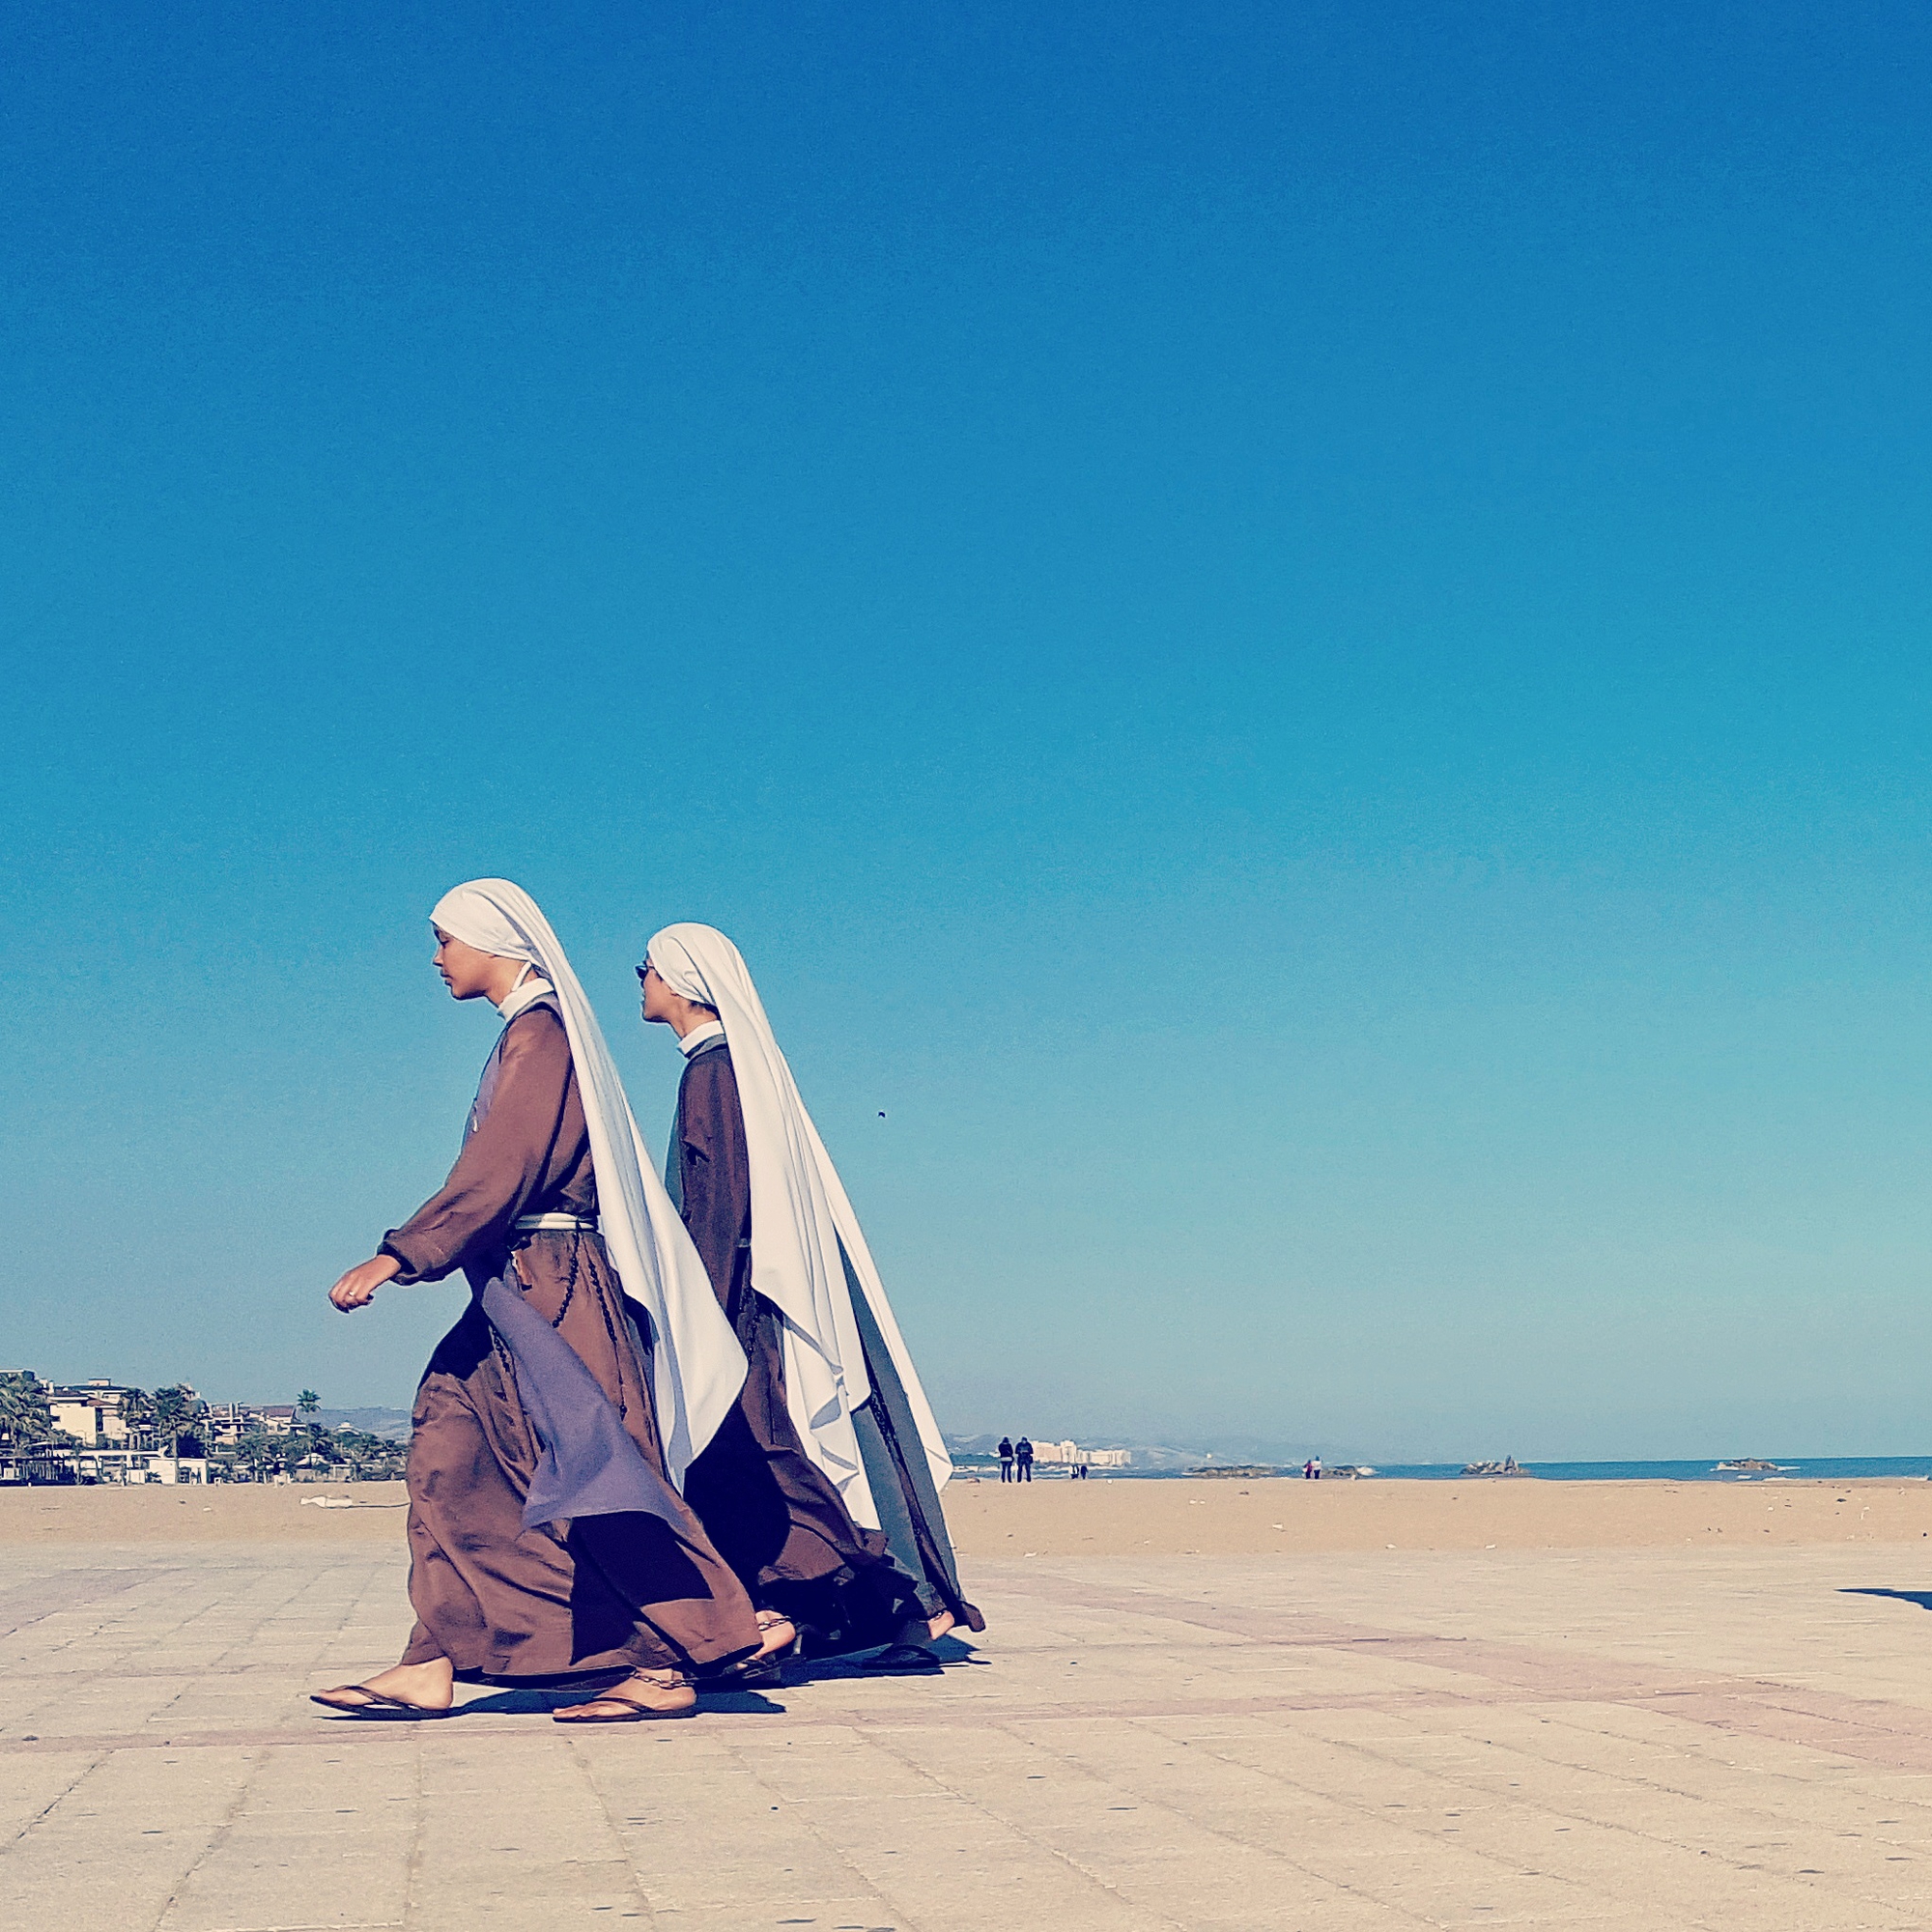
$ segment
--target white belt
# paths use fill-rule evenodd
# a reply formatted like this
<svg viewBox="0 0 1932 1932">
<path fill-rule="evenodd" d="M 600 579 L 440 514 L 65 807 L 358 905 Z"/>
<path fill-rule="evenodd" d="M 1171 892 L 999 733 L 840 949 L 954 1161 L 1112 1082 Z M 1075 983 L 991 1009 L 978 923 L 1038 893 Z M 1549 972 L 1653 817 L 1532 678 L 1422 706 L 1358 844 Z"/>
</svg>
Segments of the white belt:
<svg viewBox="0 0 1932 1932">
<path fill-rule="evenodd" d="M 598 1224 L 594 1218 L 564 1212 L 550 1212 L 518 1217 L 511 1225 L 516 1232 L 546 1232 L 568 1231 L 596 1232 Z"/>
</svg>

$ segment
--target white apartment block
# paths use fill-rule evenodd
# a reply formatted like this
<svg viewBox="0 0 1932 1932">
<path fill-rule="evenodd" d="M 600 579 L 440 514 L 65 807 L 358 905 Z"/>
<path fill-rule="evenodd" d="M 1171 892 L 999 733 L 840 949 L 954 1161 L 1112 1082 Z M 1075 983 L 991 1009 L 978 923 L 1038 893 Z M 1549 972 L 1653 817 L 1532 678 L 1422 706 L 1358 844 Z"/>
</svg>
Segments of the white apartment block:
<svg viewBox="0 0 1932 1932">
<path fill-rule="evenodd" d="M 1129 1465 L 1131 1452 L 1125 1449 L 1104 1450 L 1083 1450 L 1071 1439 L 1060 1442 L 1044 1441 L 1035 1443 L 1035 1459 L 1037 1463 L 1056 1465 L 1104 1467 L 1125 1467 Z"/>
<path fill-rule="evenodd" d="M 270 1436 L 290 1435 L 294 1427 L 297 1413 L 294 1405 L 260 1405 L 245 1403 L 208 1404 L 200 1420 L 212 1441 L 230 1443 L 258 1429 Z"/>
<path fill-rule="evenodd" d="M 94 1379 L 74 1386 L 47 1386 L 46 1394 L 55 1428 L 71 1435 L 87 1447 L 126 1442 L 132 1434 L 123 1406 L 129 1391 L 105 1379 Z"/>
</svg>

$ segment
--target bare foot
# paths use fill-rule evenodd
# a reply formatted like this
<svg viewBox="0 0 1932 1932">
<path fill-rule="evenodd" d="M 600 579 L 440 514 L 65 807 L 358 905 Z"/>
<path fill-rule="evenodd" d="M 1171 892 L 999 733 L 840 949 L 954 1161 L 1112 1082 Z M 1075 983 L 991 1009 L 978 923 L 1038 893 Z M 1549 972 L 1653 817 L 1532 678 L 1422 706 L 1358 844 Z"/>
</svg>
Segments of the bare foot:
<svg viewBox="0 0 1932 1932">
<path fill-rule="evenodd" d="M 314 1700 L 342 1710 L 365 1709 L 370 1701 L 366 1691 L 422 1710 L 447 1711 L 453 1702 L 453 1666 L 445 1658 L 419 1664 L 398 1664 L 357 1685 L 344 1685 L 314 1694 Z"/>
<path fill-rule="evenodd" d="M 554 1720 L 562 1723 L 599 1723 L 627 1722 L 686 1717 L 696 1711 L 696 1693 L 679 1671 L 639 1671 L 584 1703 L 556 1709 L 552 1713 Z"/>
<path fill-rule="evenodd" d="M 703 1667 L 697 1674 L 698 1681 L 708 1690 L 765 1689 L 782 1685 L 784 1662 L 798 1643 L 798 1630 L 791 1620 L 776 1610 L 762 1609 L 755 1612 L 760 1642 L 758 1650 L 725 1664 Z"/>
<path fill-rule="evenodd" d="M 931 1645 L 954 1628 L 956 1620 L 950 1611 L 942 1610 L 930 1618 L 911 1617 L 899 1628 L 888 1648 L 888 1652 L 927 1651 Z M 938 1668 L 938 1660 L 933 1658 L 933 1666 Z"/>
<path fill-rule="evenodd" d="M 760 1649 L 747 1662 L 747 1667 L 758 1665 L 772 1658 L 788 1652 L 797 1641 L 798 1633 L 792 1621 L 778 1612 L 758 1611 L 757 1620 L 761 1638 Z"/>
</svg>

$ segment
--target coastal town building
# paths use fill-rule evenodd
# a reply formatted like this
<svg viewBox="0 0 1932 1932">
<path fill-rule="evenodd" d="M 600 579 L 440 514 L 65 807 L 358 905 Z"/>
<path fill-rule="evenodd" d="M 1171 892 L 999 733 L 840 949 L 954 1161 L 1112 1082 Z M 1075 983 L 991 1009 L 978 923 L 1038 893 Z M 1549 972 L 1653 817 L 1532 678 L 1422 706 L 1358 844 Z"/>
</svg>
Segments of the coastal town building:
<svg viewBox="0 0 1932 1932">
<path fill-rule="evenodd" d="M 41 1444 L 15 1449 L 0 1449 L 0 1486 L 81 1484 L 94 1485 L 202 1484 L 208 1481 L 207 1458 L 196 1454 L 172 1455 L 151 1448 L 137 1449 L 126 1447 L 86 1449 L 55 1444 Z M 185 1449 L 195 1447 L 190 1440 L 184 1443 Z"/>
<path fill-rule="evenodd" d="M 127 1485 L 332 1480 L 344 1469 L 356 1476 L 394 1474 L 401 1447 L 352 1435 L 339 1456 L 318 1453 L 316 1436 L 301 1434 L 305 1418 L 297 1404 L 202 1403 L 191 1385 L 180 1382 L 155 1396 L 101 1377 L 68 1385 L 48 1383 L 31 1370 L 0 1371 L 0 1485 Z"/>
<path fill-rule="evenodd" d="M 197 1419 L 211 1441 L 230 1445 L 245 1435 L 259 1432 L 270 1436 L 288 1435 L 295 1427 L 297 1412 L 295 1405 L 260 1405 L 242 1402 L 206 1405 L 202 1414 Z"/>
<path fill-rule="evenodd" d="M 130 1390 L 103 1378 L 68 1386 L 47 1386 L 45 1393 L 55 1428 L 76 1438 L 84 1447 L 127 1442 L 135 1435 L 128 1412 Z"/>
<path fill-rule="evenodd" d="M 127 1449 L 71 1452 L 74 1479 L 82 1483 L 132 1485 L 156 1484 L 204 1484 L 208 1479 L 207 1458 L 192 1453 L 175 1454 Z M 191 1438 L 185 1438 L 182 1447 L 187 1452 L 196 1447 Z"/>
<path fill-rule="evenodd" d="M 1124 1449 L 1098 1450 L 1082 1448 L 1072 1439 L 1062 1441 L 1035 1441 L 1035 1463 L 1050 1465 L 1100 1467 L 1129 1467 L 1131 1452 Z"/>
</svg>

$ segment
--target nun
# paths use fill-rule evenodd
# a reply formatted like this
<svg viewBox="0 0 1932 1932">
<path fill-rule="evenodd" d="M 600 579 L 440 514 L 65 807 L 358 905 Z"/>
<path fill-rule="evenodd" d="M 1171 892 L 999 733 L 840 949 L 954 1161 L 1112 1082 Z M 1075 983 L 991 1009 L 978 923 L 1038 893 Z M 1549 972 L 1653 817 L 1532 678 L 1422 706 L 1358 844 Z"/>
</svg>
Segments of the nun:
<svg viewBox="0 0 1932 1932">
<path fill-rule="evenodd" d="M 887 1645 L 870 1667 L 916 1673 L 940 1668 L 929 1644 L 956 1624 L 983 1630 L 981 1613 L 964 1598 L 938 1496 L 952 1467 L 846 1192 L 804 1103 L 742 956 L 727 936 L 705 924 L 678 923 L 656 934 L 639 970 L 644 1020 L 671 1027 L 686 1057 L 666 1179 L 749 1367 L 733 1409 L 690 1468 L 685 1494 L 759 1608 L 768 1653 L 794 1628 L 805 1649 L 821 1654 Z"/>
<path fill-rule="evenodd" d="M 679 1492 L 690 1464 L 737 1406 L 746 1362 L 693 1244 L 647 1160 L 596 1017 L 550 924 L 526 893 L 505 880 L 480 880 L 456 888 L 433 908 L 437 969 L 455 1000 L 489 999 L 505 1024 L 485 1066 L 458 1159 L 444 1186 L 329 1292 L 338 1310 L 356 1311 L 385 1287 L 436 1282 L 461 1269 L 470 1301 L 434 1353 L 416 1395 L 407 1467 L 410 1594 L 417 1621 L 399 1663 L 370 1679 L 322 1691 L 313 1700 L 354 1719 L 415 1720 L 448 1714 L 455 1681 L 567 1690 L 606 1685 L 601 1694 L 553 1711 L 558 1722 L 628 1722 L 689 1716 L 697 1701 L 692 1679 L 755 1658 L 761 1638 L 749 1596 Z"/>
</svg>

